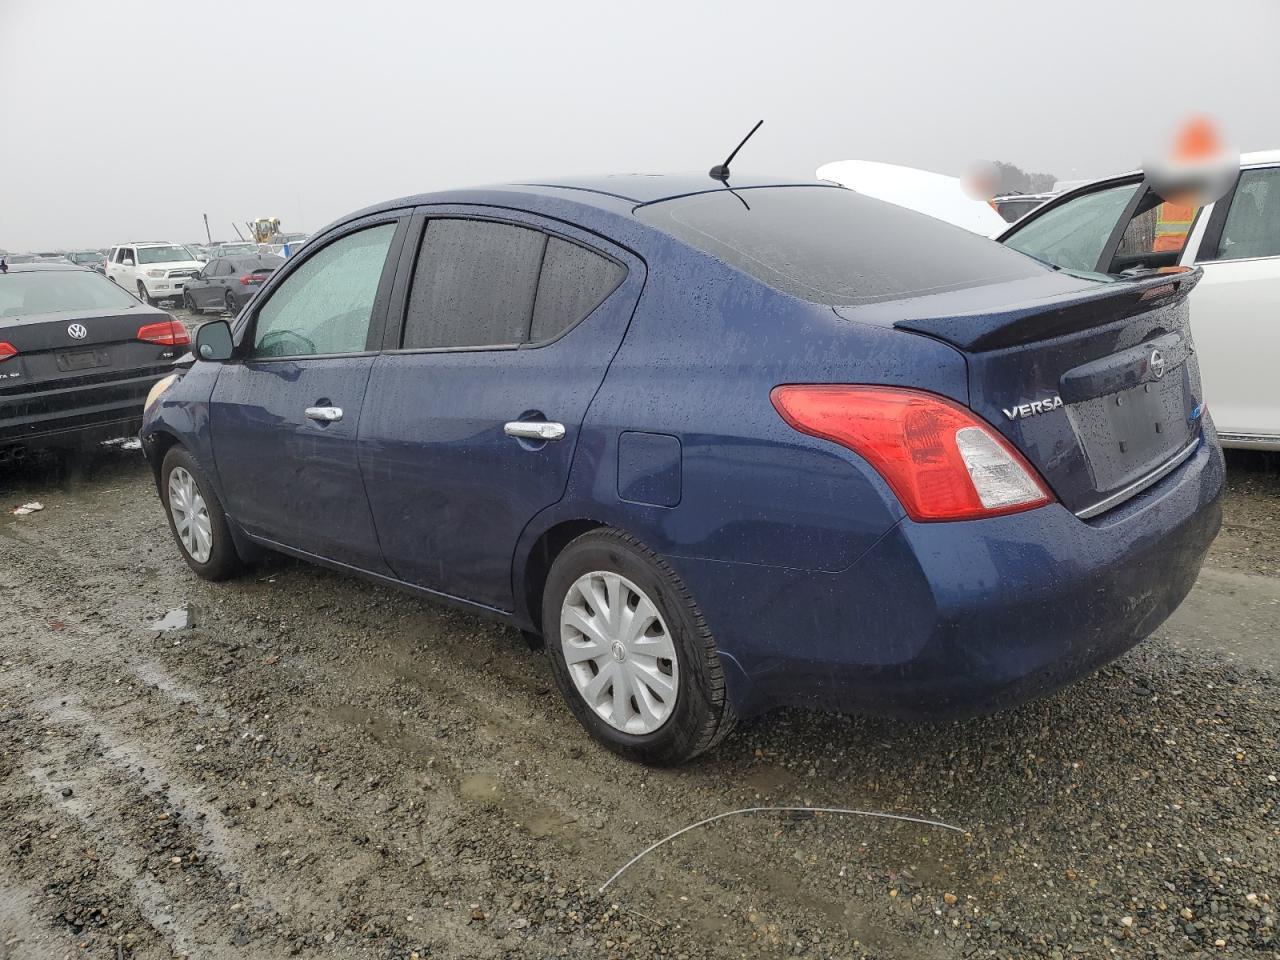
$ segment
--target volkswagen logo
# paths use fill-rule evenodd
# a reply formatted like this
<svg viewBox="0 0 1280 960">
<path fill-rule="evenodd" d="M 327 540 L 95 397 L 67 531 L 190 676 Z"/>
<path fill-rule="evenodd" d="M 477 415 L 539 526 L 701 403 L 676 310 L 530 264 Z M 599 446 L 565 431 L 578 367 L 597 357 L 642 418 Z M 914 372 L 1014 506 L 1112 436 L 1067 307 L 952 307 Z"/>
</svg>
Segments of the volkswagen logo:
<svg viewBox="0 0 1280 960">
<path fill-rule="evenodd" d="M 71 323 L 67 329 L 67 333 L 72 339 L 82 340 L 87 337 L 88 332 L 85 326 L 79 323 Z"/>
<path fill-rule="evenodd" d="M 1157 380 L 1161 378 L 1165 375 L 1165 358 L 1159 349 L 1153 348 L 1149 357 L 1149 367 Z"/>
</svg>

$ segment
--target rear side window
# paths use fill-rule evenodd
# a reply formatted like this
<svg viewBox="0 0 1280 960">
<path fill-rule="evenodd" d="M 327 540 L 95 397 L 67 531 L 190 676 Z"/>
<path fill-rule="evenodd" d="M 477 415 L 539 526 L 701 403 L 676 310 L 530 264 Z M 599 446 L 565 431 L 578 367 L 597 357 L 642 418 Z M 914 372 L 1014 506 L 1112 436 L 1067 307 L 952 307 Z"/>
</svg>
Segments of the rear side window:
<svg viewBox="0 0 1280 960">
<path fill-rule="evenodd" d="M 1223 227 L 1215 259 L 1222 260 L 1280 256 L 1280 167 L 1256 170 L 1247 170 L 1242 173 Z"/>
<path fill-rule="evenodd" d="M 524 340 L 532 312 L 545 239 L 540 231 L 489 221 L 440 219 L 429 222 L 421 245 L 406 320 L 403 345 L 406 349 L 519 344 Z"/>
<path fill-rule="evenodd" d="M 1004 241 L 1007 246 L 1048 263 L 1071 270 L 1091 272 L 1096 271 L 1106 245 L 1140 184 L 1130 183 L 1077 196 L 1041 213 Z"/>
<path fill-rule="evenodd" d="M 402 345 L 404 349 L 504 347 L 552 339 L 587 316 L 615 290 L 625 276 L 625 267 L 594 251 L 528 227 L 483 220 L 439 219 L 429 221 L 420 249 L 406 315 Z"/>
<path fill-rule="evenodd" d="M 822 305 L 852 305 L 925 295 L 1040 275 L 1045 268 L 985 238 L 930 217 L 841 188 L 800 186 L 730 190 L 724 189 L 639 207 L 637 218 L 789 295 Z"/>
<path fill-rule="evenodd" d="M 365 350 L 377 291 L 396 225 L 391 223 L 365 229 L 338 239 L 312 255 L 280 284 L 258 311 L 254 337 L 253 357 L 299 356 L 361 352 Z M 231 262 L 223 260 L 229 271 Z"/>
<path fill-rule="evenodd" d="M 534 307 L 529 340 L 535 342 L 549 340 L 588 315 L 614 291 L 626 276 L 626 270 L 622 265 L 576 244 L 549 236 Z"/>
</svg>

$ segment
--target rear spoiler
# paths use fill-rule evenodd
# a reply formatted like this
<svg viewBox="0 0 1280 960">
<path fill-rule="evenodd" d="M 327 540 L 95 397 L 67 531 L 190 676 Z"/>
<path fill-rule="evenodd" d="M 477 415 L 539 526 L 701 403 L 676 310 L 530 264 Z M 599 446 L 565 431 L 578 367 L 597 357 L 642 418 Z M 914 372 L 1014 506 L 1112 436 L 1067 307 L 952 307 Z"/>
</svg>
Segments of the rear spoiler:
<svg viewBox="0 0 1280 960">
<path fill-rule="evenodd" d="M 1200 268 L 1179 268 L 1108 282 L 1090 282 L 1090 289 L 1047 298 L 1013 302 L 994 311 L 986 310 L 943 316 L 910 318 L 896 321 L 893 327 L 930 336 L 968 352 L 989 351 L 1053 338 L 1104 325 L 1184 300 L 1203 276 Z"/>
</svg>

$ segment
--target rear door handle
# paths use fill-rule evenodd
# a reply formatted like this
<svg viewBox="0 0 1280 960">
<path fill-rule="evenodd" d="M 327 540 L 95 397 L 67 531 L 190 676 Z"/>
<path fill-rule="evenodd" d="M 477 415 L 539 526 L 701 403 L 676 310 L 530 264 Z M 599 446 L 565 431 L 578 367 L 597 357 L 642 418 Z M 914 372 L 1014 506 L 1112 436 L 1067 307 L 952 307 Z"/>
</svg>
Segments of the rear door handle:
<svg viewBox="0 0 1280 960">
<path fill-rule="evenodd" d="M 558 422 L 536 421 L 512 421 L 504 424 L 504 432 L 508 437 L 545 441 L 557 441 L 563 439 L 566 431 L 564 425 Z"/>
<path fill-rule="evenodd" d="M 343 409 L 333 406 L 315 406 L 306 408 L 305 415 L 308 419 L 319 422 L 326 423 L 340 421 L 343 417 Z"/>
</svg>

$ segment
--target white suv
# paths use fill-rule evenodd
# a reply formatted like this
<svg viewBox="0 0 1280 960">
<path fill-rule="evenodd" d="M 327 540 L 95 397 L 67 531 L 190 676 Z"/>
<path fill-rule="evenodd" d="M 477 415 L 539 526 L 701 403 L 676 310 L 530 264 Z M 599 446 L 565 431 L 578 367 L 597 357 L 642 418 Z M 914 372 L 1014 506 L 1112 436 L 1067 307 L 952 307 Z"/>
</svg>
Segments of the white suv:
<svg viewBox="0 0 1280 960">
<path fill-rule="evenodd" d="M 136 242 L 119 245 L 112 248 L 105 264 L 107 277 L 135 294 L 147 304 L 153 305 L 159 300 L 182 297 L 186 281 L 197 274 L 203 266 L 189 249 L 179 244 L 163 242 Z"/>
</svg>

